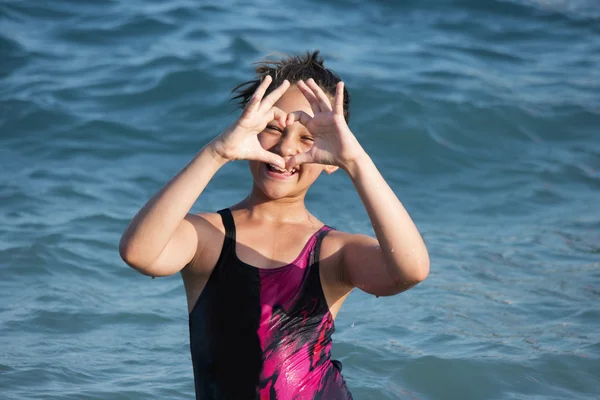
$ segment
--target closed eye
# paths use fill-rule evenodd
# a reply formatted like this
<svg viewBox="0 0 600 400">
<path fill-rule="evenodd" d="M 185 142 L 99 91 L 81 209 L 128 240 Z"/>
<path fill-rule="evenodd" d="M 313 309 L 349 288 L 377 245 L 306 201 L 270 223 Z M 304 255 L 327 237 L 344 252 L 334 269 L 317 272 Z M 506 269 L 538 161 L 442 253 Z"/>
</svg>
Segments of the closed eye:
<svg viewBox="0 0 600 400">
<path fill-rule="evenodd" d="M 280 128 L 274 125 L 268 125 L 267 124 L 266 129 L 273 131 L 275 131 L 280 133 L 283 131 Z"/>
<path fill-rule="evenodd" d="M 312 137 L 308 136 L 304 136 L 300 139 L 309 141 L 314 142 L 314 139 Z"/>
</svg>

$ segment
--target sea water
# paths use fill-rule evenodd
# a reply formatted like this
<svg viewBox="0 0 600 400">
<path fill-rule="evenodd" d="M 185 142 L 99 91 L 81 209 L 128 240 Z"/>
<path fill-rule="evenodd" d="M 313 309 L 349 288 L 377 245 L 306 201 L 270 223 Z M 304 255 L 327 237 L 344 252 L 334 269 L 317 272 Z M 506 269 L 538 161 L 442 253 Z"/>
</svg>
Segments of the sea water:
<svg viewBox="0 0 600 400">
<path fill-rule="evenodd" d="M 152 280 L 127 267 L 118 256 L 119 237 L 137 210 L 208 142 L 240 114 L 229 98 L 231 87 L 253 78 L 253 63 L 273 53 L 296 53 L 320 48 L 327 64 L 342 76 L 352 97 L 350 127 L 413 218 L 432 256 L 429 279 L 403 295 L 376 298 L 355 289 L 337 316 L 333 355 L 344 363 L 343 374 L 356 399 L 600 399 L 600 3 L 594 0 L 296 1 L 3 0 L 0 5 L 0 398 L 12 399 L 193 399 L 193 378 L 189 349 L 186 302 L 180 276 Z M 318 218 L 340 230 L 373 235 L 372 227 L 349 178 L 341 171 L 322 177 L 308 193 L 307 206 Z M 195 212 L 216 210 L 236 203 L 247 195 L 251 179 L 245 162 L 234 162 L 221 169 L 193 208 Z"/>
</svg>

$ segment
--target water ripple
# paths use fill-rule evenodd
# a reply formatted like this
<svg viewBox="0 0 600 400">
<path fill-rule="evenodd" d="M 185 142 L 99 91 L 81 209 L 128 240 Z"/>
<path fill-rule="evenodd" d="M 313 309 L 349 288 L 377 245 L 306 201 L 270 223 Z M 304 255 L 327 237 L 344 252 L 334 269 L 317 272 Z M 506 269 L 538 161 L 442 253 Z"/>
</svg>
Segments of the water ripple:
<svg viewBox="0 0 600 400">
<path fill-rule="evenodd" d="M 476 398 L 554 398 L 587 399 L 597 397 L 600 319 L 596 304 L 600 296 L 599 230 L 600 148 L 596 135 L 600 120 L 600 7 L 592 0 L 405 1 L 401 2 L 352 0 L 248 3 L 238 2 L 56 0 L 51 2 L 7 0 L 0 4 L 0 45 L 3 57 L 0 67 L 0 263 L 2 269 L 0 319 L 4 344 L 0 367 L 7 398 L 188 398 L 194 395 L 184 296 L 180 277 L 152 280 L 126 267 L 117 254 L 119 236 L 138 209 L 208 141 L 232 122 L 239 111 L 228 99 L 232 87 L 252 77 L 252 63 L 271 53 L 321 48 L 329 65 L 343 76 L 352 95 L 351 128 L 419 225 L 431 254 L 432 267 L 430 279 L 401 296 L 378 299 L 358 291 L 351 295 L 337 317 L 334 356 L 344 362 L 344 375 L 356 398 L 419 399 Z M 342 172 L 320 179 L 306 197 L 312 211 L 342 230 L 373 234 L 361 203 Z M 250 187 L 245 163 L 232 163 L 220 170 L 195 207 L 213 211 L 243 198 Z M 298 18 L 298 10 L 309 10 L 311 18 Z M 336 213 L 327 207 L 335 195 Z"/>
</svg>

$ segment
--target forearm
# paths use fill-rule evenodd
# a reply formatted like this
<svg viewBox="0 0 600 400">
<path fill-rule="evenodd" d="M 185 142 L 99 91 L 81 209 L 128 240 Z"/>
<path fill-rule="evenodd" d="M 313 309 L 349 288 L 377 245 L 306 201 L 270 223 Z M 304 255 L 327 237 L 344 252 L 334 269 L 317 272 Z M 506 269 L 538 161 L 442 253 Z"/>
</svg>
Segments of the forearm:
<svg viewBox="0 0 600 400">
<path fill-rule="evenodd" d="M 365 153 L 361 153 L 360 157 L 344 168 L 350 177 L 363 203 L 368 214 L 386 262 L 386 266 L 392 278 L 403 282 L 422 281 L 427 275 L 429 271 L 429 256 L 422 238 L 411 218 L 405 208 L 382 176 L 369 156 Z"/>
<path fill-rule="evenodd" d="M 209 144 L 202 149 L 187 165 L 149 200 L 135 216 L 123 234 L 120 244 L 120 251 L 123 258 L 135 259 L 145 263 L 150 263 L 158 257 L 207 185 L 214 175 L 226 161 L 217 155 Z"/>
</svg>

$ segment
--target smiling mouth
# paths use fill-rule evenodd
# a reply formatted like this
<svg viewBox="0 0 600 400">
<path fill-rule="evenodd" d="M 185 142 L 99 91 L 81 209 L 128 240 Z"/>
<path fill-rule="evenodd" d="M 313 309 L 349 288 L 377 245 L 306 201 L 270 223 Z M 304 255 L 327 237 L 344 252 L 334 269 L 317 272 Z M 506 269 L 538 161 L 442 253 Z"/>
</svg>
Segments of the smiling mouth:
<svg viewBox="0 0 600 400">
<path fill-rule="evenodd" d="M 290 170 L 284 169 L 282 169 L 272 164 L 266 164 L 267 170 L 271 172 L 279 175 L 288 177 L 297 174 L 298 170 L 298 167 L 294 167 Z"/>
</svg>

